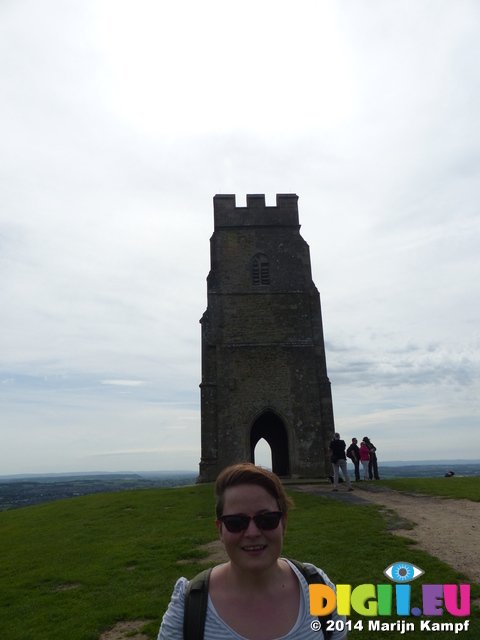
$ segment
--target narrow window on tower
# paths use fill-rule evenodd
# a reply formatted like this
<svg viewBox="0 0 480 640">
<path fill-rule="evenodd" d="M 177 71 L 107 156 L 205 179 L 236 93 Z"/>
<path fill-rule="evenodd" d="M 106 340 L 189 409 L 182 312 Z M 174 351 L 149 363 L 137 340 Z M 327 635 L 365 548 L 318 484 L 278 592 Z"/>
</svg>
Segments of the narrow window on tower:
<svg viewBox="0 0 480 640">
<path fill-rule="evenodd" d="M 266 285 L 270 285 L 269 266 L 268 257 L 262 254 L 257 254 L 252 261 L 252 284 L 255 286 Z"/>
</svg>

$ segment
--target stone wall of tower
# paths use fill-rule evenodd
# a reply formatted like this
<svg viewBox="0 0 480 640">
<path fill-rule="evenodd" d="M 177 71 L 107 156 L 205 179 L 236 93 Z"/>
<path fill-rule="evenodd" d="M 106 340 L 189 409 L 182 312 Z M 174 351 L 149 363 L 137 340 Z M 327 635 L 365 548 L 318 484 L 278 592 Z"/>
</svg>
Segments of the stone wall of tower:
<svg viewBox="0 0 480 640">
<path fill-rule="evenodd" d="M 256 419 L 267 411 L 278 417 L 287 431 L 289 475 L 293 477 L 323 477 L 330 465 L 326 454 L 334 429 L 330 384 L 327 375 L 319 294 L 312 280 L 309 247 L 301 236 L 296 194 L 277 195 L 277 207 L 266 207 L 264 195 L 248 195 L 246 207 L 236 207 L 235 196 L 214 196 L 214 233 L 211 239 L 211 270 L 207 278 L 208 298 L 207 310 L 202 318 L 202 366 L 201 405 L 202 453 L 199 482 L 213 481 L 223 468 L 232 463 L 251 459 L 250 433 Z M 261 261 L 262 277 L 259 282 L 258 267 Z"/>
</svg>

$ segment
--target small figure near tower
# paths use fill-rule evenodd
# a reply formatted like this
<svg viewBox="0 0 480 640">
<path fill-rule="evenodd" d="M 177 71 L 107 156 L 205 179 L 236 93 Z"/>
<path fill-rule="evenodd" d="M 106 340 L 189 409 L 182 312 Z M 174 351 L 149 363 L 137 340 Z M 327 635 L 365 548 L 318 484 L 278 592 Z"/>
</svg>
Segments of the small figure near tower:
<svg viewBox="0 0 480 640">
<path fill-rule="evenodd" d="M 300 234 L 298 211 L 298 196 L 294 194 L 278 194 L 275 207 L 265 206 L 265 195 L 247 195 L 247 207 L 236 207 L 235 195 L 215 195 L 214 200 L 214 231 L 211 241 L 211 270 L 207 278 L 208 304 L 202 319 L 201 452 L 199 482 L 213 482 L 222 469 L 231 464 L 244 461 L 254 462 L 255 447 L 262 437 L 271 446 L 273 471 L 279 476 L 312 478 L 325 477 L 330 470 L 328 447 L 334 433 L 333 407 L 330 384 L 327 374 L 319 293 L 312 280 L 309 247 Z"/>
</svg>

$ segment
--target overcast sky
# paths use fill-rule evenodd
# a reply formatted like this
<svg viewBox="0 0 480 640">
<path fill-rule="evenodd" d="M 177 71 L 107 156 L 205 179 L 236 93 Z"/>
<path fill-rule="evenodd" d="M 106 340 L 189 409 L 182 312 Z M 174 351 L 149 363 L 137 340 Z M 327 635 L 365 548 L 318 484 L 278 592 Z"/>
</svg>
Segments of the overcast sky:
<svg viewBox="0 0 480 640">
<path fill-rule="evenodd" d="M 344 439 L 368 435 L 378 448 L 379 461 L 480 457 L 479 267 L 480 205 L 480 4 L 474 0 L 339 0 L 171 1 L 4 0 L 0 4 L 0 429 L 0 475 L 22 473 L 175 469 L 197 469 L 200 456 L 200 318 L 205 309 L 214 193 L 234 193 L 242 206 L 247 193 L 266 193 L 267 205 L 275 205 L 275 193 L 298 193 L 301 233 L 310 246 L 314 280 L 321 294 L 328 371 L 332 386 L 336 426 Z"/>
</svg>

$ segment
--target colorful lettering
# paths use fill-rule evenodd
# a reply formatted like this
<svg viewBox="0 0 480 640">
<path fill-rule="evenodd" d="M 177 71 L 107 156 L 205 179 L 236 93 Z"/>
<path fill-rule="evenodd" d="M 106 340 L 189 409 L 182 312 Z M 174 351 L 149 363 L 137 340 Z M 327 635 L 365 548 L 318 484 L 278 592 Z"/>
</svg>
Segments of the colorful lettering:
<svg viewBox="0 0 480 640">
<path fill-rule="evenodd" d="M 392 607 L 392 585 L 389 584 L 385 585 L 377 585 L 378 611 L 379 615 L 384 615 L 388 616 L 391 615 Z"/>
<path fill-rule="evenodd" d="M 376 594 L 375 585 L 369 584 L 364 584 L 359 586 L 358 586 L 352 591 L 351 598 L 351 604 L 353 608 L 358 614 L 368 616 L 374 616 L 378 615 L 378 604 L 376 600 Z"/>
<path fill-rule="evenodd" d="M 362 584 L 352 590 L 351 585 L 341 584 L 336 587 L 337 592 L 329 586 L 322 584 L 310 584 L 309 588 L 310 592 L 310 612 L 312 616 L 326 616 L 333 612 L 336 606 L 339 615 L 350 616 L 352 607 L 357 614 L 370 617 L 392 615 L 392 604 L 393 586 L 386 584 L 376 585 L 370 584 Z M 402 616 L 408 616 L 412 614 L 416 616 L 443 616 L 443 603 L 448 612 L 452 615 L 465 617 L 470 615 L 470 585 L 466 584 L 457 585 L 453 584 L 442 585 L 440 584 L 422 585 L 423 603 L 423 611 L 416 607 L 410 610 L 411 588 L 410 584 L 395 584 L 396 604 L 396 614 Z M 460 604 L 458 601 L 460 589 Z"/>
<path fill-rule="evenodd" d="M 447 584 L 443 586 L 444 594 L 444 600 L 447 611 L 454 616 L 466 616 L 470 615 L 470 585 L 466 584 L 460 584 L 460 608 L 457 607 L 457 601 L 458 585 L 452 584 Z"/>
<path fill-rule="evenodd" d="M 338 584 L 340 585 L 336 585 L 337 597 L 337 611 L 339 615 L 343 615 L 350 616 L 351 610 L 351 592 L 352 590 L 351 585 L 342 585 Z"/>
<path fill-rule="evenodd" d="M 309 584 L 310 600 L 310 613 L 314 616 L 323 616 L 328 615 L 334 611 L 336 604 L 336 596 L 334 590 L 326 585 L 318 584 Z"/>
<path fill-rule="evenodd" d="M 441 606 L 443 603 L 443 585 L 433 584 L 435 585 L 422 585 L 423 599 L 423 614 L 426 616 L 435 616 L 444 614 Z"/>
<path fill-rule="evenodd" d="M 397 615 L 403 615 L 407 616 L 410 615 L 410 598 L 411 588 L 409 584 L 396 584 L 396 601 Z"/>
</svg>

